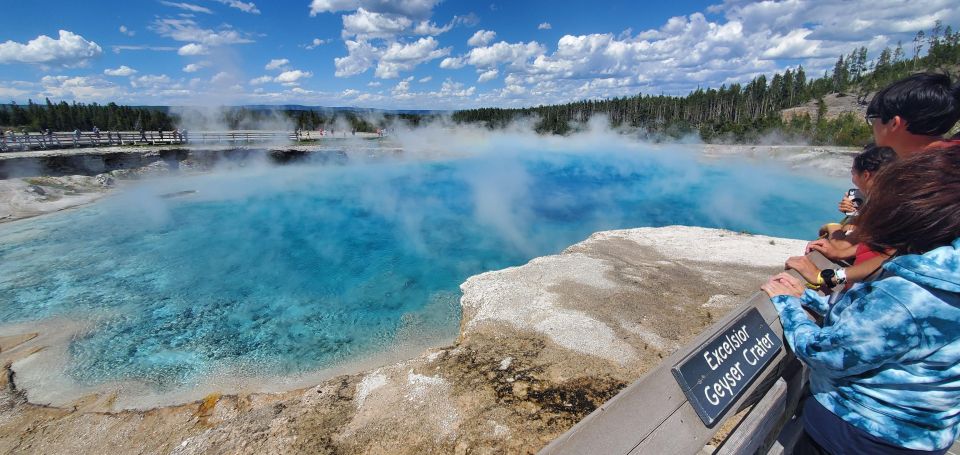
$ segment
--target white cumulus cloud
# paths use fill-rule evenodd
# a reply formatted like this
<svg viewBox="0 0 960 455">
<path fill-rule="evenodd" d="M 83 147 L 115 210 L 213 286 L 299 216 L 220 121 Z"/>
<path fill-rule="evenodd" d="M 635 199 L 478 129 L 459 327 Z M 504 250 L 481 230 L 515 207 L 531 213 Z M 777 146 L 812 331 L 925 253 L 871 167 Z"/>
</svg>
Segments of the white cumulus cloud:
<svg viewBox="0 0 960 455">
<path fill-rule="evenodd" d="M 86 40 L 82 36 L 66 30 L 59 30 L 59 35 L 57 39 L 42 35 L 24 44 L 10 40 L 0 44 L 0 63 L 23 63 L 49 65 L 76 66 L 82 65 L 102 54 L 102 48 L 95 42 Z"/>
<path fill-rule="evenodd" d="M 489 81 L 494 79 L 498 76 L 499 72 L 497 69 L 491 69 L 480 74 L 478 78 L 478 82 L 481 83 Z"/>
<path fill-rule="evenodd" d="M 273 77 L 268 75 L 264 75 L 250 80 L 249 83 L 251 85 L 260 85 L 272 82 L 274 78 Z"/>
<path fill-rule="evenodd" d="M 485 46 L 494 40 L 496 35 L 495 31 L 482 30 L 478 30 L 468 39 L 467 44 L 472 47 Z"/>
<path fill-rule="evenodd" d="M 135 35 L 135 31 L 129 29 L 124 25 L 120 25 L 119 28 L 120 33 L 131 37 Z"/>
<path fill-rule="evenodd" d="M 265 70 L 274 70 L 281 69 L 287 66 L 290 62 L 288 59 L 285 58 L 281 59 L 273 59 L 268 62 L 265 66 Z"/>
<path fill-rule="evenodd" d="M 347 37 L 357 37 L 360 39 L 383 38 L 390 38 L 404 31 L 412 25 L 413 21 L 407 17 L 393 14 L 380 13 L 369 11 L 363 8 L 359 8 L 355 13 L 342 16 L 343 26 L 342 36 Z"/>
<path fill-rule="evenodd" d="M 552 29 L 552 25 L 551 24 L 547 22 L 542 22 L 544 23 L 540 23 L 537 28 L 539 30 L 548 30 Z"/>
<path fill-rule="evenodd" d="M 444 69 L 458 69 L 464 67 L 466 63 L 465 63 L 463 58 L 459 57 L 447 57 L 442 60 L 439 66 Z"/>
<path fill-rule="evenodd" d="M 432 10 L 441 0 L 312 0 L 310 4 L 310 15 L 314 16 L 321 13 L 331 13 L 356 10 L 362 8 L 370 12 L 397 14 L 415 18 L 425 18 L 429 16 Z"/>
<path fill-rule="evenodd" d="M 206 67 L 210 66 L 210 62 L 206 61 L 200 61 L 202 62 L 191 63 L 184 66 L 182 70 L 187 73 L 191 73 L 196 72 Z"/>
<path fill-rule="evenodd" d="M 191 43 L 185 45 L 178 49 L 177 53 L 182 56 L 188 56 L 205 55 L 209 53 L 209 50 L 204 46 L 200 44 L 195 43 Z"/>
<path fill-rule="evenodd" d="M 305 49 L 310 50 L 314 49 L 320 46 L 329 42 L 331 40 L 327 39 L 314 38 L 311 42 L 311 43 L 303 46 Z"/>
<path fill-rule="evenodd" d="M 381 56 L 376 68 L 375 76 L 384 79 L 398 77 L 401 72 L 410 71 L 418 65 L 431 60 L 443 57 L 449 54 L 450 48 L 438 48 L 439 42 L 433 37 L 425 37 L 414 42 L 405 44 L 397 43 L 392 43 Z"/>
<path fill-rule="evenodd" d="M 40 79 L 41 95 L 51 98 L 70 99 L 81 101 L 99 101 L 107 99 L 113 100 L 121 98 L 124 92 L 118 85 L 98 77 L 89 77 L 79 76 L 75 77 L 46 75 Z"/>
<path fill-rule="evenodd" d="M 546 48 L 536 41 L 532 41 L 525 43 L 509 43 L 502 41 L 489 46 L 479 47 L 473 48 L 467 55 L 465 60 L 469 64 L 479 67 L 490 67 L 505 63 L 515 67 L 522 67 L 532 58 L 542 55 L 546 52 Z"/>
<path fill-rule="evenodd" d="M 424 21 L 419 22 L 413 30 L 413 33 L 417 35 L 426 35 L 435 36 L 449 31 L 454 25 L 452 22 L 443 26 L 439 26 L 432 22 L 424 20 Z"/>
<path fill-rule="evenodd" d="M 312 73 L 300 70 L 290 70 L 280 73 L 274 80 L 275 82 L 282 83 L 293 83 L 297 81 L 302 78 L 307 78 L 312 77 Z"/>
<path fill-rule="evenodd" d="M 370 44 L 364 41 L 345 40 L 348 53 L 347 57 L 339 57 L 335 58 L 335 77 L 347 77 L 362 73 L 371 67 L 379 55 L 379 51 Z"/>
<path fill-rule="evenodd" d="M 102 72 L 108 76 L 116 76 L 121 77 L 126 76 L 130 76 L 137 73 L 137 71 L 125 65 L 121 65 L 120 67 L 113 69 L 106 69 Z"/>
</svg>

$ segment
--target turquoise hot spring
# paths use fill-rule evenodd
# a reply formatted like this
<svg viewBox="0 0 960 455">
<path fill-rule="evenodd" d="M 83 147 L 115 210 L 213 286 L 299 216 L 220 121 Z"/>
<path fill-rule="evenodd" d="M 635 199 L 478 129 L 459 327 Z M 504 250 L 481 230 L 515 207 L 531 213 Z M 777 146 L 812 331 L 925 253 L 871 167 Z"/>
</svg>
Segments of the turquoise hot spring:
<svg viewBox="0 0 960 455">
<path fill-rule="evenodd" d="M 835 202 L 849 183 L 841 179 L 804 176 L 776 165 L 736 160 L 705 160 L 686 150 L 615 148 L 603 150 L 511 150 L 428 158 L 345 159 L 337 163 L 242 167 L 198 175 L 176 176 L 140 181 L 87 206 L 37 218 L 0 224 L 0 320 L 4 324 L 37 324 L 63 320 L 82 327 L 65 342 L 63 360 L 50 371 L 83 388 L 129 382 L 157 394 L 176 393 L 227 375 L 247 378 L 290 377 L 362 363 L 378 356 L 403 358 L 405 350 L 450 344 L 459 331 L 459 285 L 471 275 L 521 264 L 537 256 L 556 253 L 597 231 L 646 226 L 693 225 L 790 238 L 810 238 L 823 221 L 839 218 Z"/>
</svg>

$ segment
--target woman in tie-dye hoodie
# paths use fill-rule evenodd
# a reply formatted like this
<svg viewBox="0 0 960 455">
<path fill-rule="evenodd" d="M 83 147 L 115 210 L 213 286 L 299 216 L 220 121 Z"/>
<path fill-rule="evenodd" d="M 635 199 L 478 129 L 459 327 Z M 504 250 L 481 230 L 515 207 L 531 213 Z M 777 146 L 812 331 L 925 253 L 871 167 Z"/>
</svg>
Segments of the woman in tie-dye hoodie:
<svg viewBox="0 0 960 455">
<path fill-rule="evenodd" d="M 810 368 L 812 399 L 808 399 L 803 410 L 804 433 L 795 453 L 945 453 L 960 431 L 960 145 L 903 159 L 887 166 L 876 178 L 874 194 L 861 211 L 857 236 L 877 251 L 894 251 L 894 256 L 883 265 L 883 274 L 875 281 L 857 284 L 833 305 L 785 273 L 776 276 L 762 286 L 780 313 L 786 341 L 800 360 Z M 804 309 L 823 318 L 822 328 L 810 320 Z"/>
</svg>

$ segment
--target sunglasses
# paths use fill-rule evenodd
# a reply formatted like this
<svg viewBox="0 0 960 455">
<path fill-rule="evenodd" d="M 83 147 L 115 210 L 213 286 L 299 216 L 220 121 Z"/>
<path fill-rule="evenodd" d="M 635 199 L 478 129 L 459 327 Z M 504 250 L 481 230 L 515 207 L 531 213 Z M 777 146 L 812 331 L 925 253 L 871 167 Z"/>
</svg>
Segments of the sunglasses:
<svg viewBox="0 0 960 455">
<path fill-rule="evenodd" d="M 872 122 L 873 119 L 881 118 L 881 116 L 879 115 L 869 115 L 869 114 L 864 117 L 867 124 L 872 127 L 873 123 Z"/>
</svg>

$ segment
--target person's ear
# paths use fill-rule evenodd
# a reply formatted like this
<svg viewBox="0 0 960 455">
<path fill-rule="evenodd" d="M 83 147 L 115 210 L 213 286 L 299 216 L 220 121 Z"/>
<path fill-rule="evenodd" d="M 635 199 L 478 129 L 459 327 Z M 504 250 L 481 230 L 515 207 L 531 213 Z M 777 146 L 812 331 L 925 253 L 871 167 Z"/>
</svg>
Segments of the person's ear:
<svg viewBox="0 0 960 455">
<path fill-rule="evenodd" d="M 897 115 L 891 119 L 889 125 L 890 129 L 894 131 L 905 130 L 907 123 L 901 116 Z"/>
</svg>

